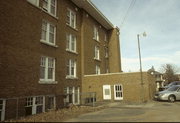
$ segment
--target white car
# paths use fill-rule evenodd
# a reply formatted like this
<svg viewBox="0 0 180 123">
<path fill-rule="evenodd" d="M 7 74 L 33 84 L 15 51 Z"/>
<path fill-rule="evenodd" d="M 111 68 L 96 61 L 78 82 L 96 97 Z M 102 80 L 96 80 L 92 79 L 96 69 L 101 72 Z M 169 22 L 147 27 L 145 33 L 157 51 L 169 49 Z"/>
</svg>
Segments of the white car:
<svg viewBox="0 0 180 123">
<path fill-rule="evenodd" d="M 172 102 L 177 101 L 175 100 L 180 100 L 180 85 L 175 85 L 173 86 L 172 86 L 165 90 L 160 92 L 157 92 L 154 97 L 156 100 L 166 100 Z"/>
</svg>

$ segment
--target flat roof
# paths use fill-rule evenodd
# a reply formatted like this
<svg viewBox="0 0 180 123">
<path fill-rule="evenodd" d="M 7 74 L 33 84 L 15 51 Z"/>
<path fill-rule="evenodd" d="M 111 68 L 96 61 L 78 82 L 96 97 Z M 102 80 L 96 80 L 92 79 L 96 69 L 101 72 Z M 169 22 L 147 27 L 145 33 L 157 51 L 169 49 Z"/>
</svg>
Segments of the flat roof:
<svg viewBox="0 0 180 123">
<path fill-rule="evenodd" d="M 87 11 L 89 15 L 90 15 L 96 20 L 103 26 L 107 29 L 109 29 L 118 28 L 114 26 L 102 13 L 91 1 L 92 0 L 72 0 L 72 2 L 76 4 L 79 8 L 82 8 Z"/>
</svg>

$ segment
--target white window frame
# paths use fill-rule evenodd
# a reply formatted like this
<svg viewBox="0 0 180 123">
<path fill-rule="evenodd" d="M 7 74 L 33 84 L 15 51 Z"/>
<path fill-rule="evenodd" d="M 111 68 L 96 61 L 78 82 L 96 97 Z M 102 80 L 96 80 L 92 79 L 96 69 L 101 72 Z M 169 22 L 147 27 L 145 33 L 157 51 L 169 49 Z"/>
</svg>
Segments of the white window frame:
<svg viewBox="0 0 180 123">
<path fill-rule="evenodd" d="M 76 60 L 69 59 L 67 62 L 67 66 L 66 66 L 68 71 L 67 72 L 66 78 L 69 79 L 76 79 L 77 77 L 77 68 L 76 70 L 77 66 Z M 72 73 L 71 69 L 72 71 L 72 68 L 74 68 L 74 72 Z M 73 73 L 74 73 L 74 74 L 73 75 Z"/>
<path fill-rule="evenodd" d="M 114 100 L 123 100 L 123 88 L 122 84 L 118 84 L 114 85 Z M 120 93 L 120 97 L 115 96 L 117 95 L 115 94 Z M 116 90 L 116 87 L 118 87 L 118 90 Z"/>
<path fill-rule="evenodd" d="M 95 70 L 97 75 L 100 75 L 100 66 L 98 65 L 97 64 Z"/>
<path fill-rule="evenodd" d="M 28 2 L 36 6 L 39 6 L 39 0 L 27 0 Z"/>
<path fill-rule="evenodd" d="M 99 31 L 97 26 L 94 26 L 93 29 L 93 39 L 97 41 L 99 41 Z"/>
<path fill-rule="evenodd" d="M 40 81 L 47 83 L 50 83 L 55 82 L 55 60 L 56 62 L 55 58 L 48 57 L 44 56 L 41 56 L 41 58 L 40 63 L 41 61 L 40 68 L 41 66 L 42 67 L 46 68 L 45 69 L 45 73 L 44 78 L 41 78 L 41 76 L 40 77 Z M 52 73 L 53 75 L 52 74 L 52 79 L 48 79 L 48 73 L 49 75 L 48 71 L 48 68 L 52 68 L 53 69 Z M 52 60 L 53 60 L 53 64 L 52 62 L 53 65 L 51 66 L 49 65 L 49 61 Z M 42 60 L 45 59 L 45 61 L 43 62 Z M 41 73 L 41 68 L 40 69 L 40 71 Z M 40 76 L 42 74 L 40 73 Z M 42 64 L 44 63 L 44 65 Z"/>
<path fill-rule="evenodd" d="M 67 92 L 63 92 L 68 95 L 67 96 L 64 100 L 64 104 L 65 103 L 69 103 L 70 98 L 69 100 L 70 96 L 69 98 L 70 91 L 70 88 L 72 88 L 71 92 L 72 91 L 71 95 L 72 93 L 72 104 L 77 105 L 81 104 L 80 103 L 80 88 L 78 87 L 66 87 L 65 90 Z M 79 101 L 75 102 L 75 98 L 76 90 L 74 89 L 78 88 L 77 92 L 77 96 L 78 100 Z M 65 105 L 66 105 L 67 104 L 65 104 Z"/>
<path fill-rule="evenodd" d="M 74 53 L 77 53 L 76 43 L 77 41 L 76 42 L 77 39 L 75 35 L 71 34 L 66 34 L 66 42 L 67 40 L 66 44 L 67 42 L 66 46 L 66 50 Z M 73 45 L 72 44 L 74 44 L 74 48 Z"/>
<path fill-rule="evenodd" d="M 28 104 L 27 101 L 25 107 L 32 107 L 32 115 L 37 114 L 37 106 L 42 106 L 42 112 L 45 112 L 45 96 L 36 96 L 32 97 L 28 97 L 25 99 L 31 98 L 32 99 L 32 103 L 33 104 L 27 105 Z M 39 98 L 42 98 L 42 103 L 36 104 L 36 100 Z"/>
<path fill-rule="evenodd" d="M 108 53 L 108 49 L 109 48 L 105 47 L 105 58 L 108 58 L 109 57 Z"/>
<path fill-rule="evenodd" d="M 57 8 L 57 0 L 53 0 L 55 1 L 55 5 L 52 4 L 52 0 L 42 0 L 42 6 L 43 10 L 47 12 L 51 15 L 56 16 Z M 51 12 L 51 8 L 52 6 L 55 7 L 55 12 L 53 13 Z M 43 6 L 43 2 L 46 1 L 47 3 L 47 7 Z"/>
<path fill-rule="evenodd" d="M 66 96 L 66 98 L 64 98 L 64 106 L 68 105 L 66 104 L 69 103 L 69 87 L 65 87 L 64 89 L 64 93 Z"/>
<path fill-rule="evenodd" d="M 51 110 L 56 108 L 56 97 L 54 95 L 46 97 L 49 99 L 47 100 L 50 101 L 49 98 L 53 98 L 53 107 L 49 107 L 49 102 L 48 103 L 48 110 Z"/>
<path fill-rule="evenodd" d="M 107 42 L 107 34 L 105 33 L 104 37 L 104 41 Z"/>
<path fill-rule="evenodd" d="M 109 73 L 109 69 L 107 67 L 106 72 L 107 73 Z"/>
<path fill-rule="evenodd" d="M 41 42 L 52 46 L 56 46 L 56 26 L 51 23 L 47 22 L 49 21 L 43 20 L 42 22 L 41 37 L 41 41 L 40 39 Z M 54 39 L 53 42 L 50 42 L 50 34 L 53 34 Z M 54 29 L 53 32 L 51 31 L 50 30 L 51 25 Z M 43 37 L 43 33 L 45 36 L 46 37 Z M 44 38 L 46 39 L 43 39 Z"/>
<path fill-rule="evenodd" d="M 68 8 L 67 11 L 67 18 L 66 22 L 67 20 L 66 24 L 75 29 L 76 29 L 76 20 L 77 22 L 76 17 L 77 19 L 76 15 L 77 16 L 75 12 Z M 74 21 L 73 22 L 73 20 L 74 20 Z"/>
<path fill-rule="evenodd" d="M 6 105 L 6 100 L 4 99 L 0 99 L 2 102 L 2 109 L 0 109 L 1 113 L 1 117 L 0 115 L 1 119 L 0 121 L 4 121 L 5 119 L 5 111 L 6 113 L 5 109 Z"/>
<path fill-rule="evenodd" d="M 80 104 L 80 97 L 79 99 L 80 95 L 80 90 L 79 89 L 81 88 L 77 87 L 74 87 L 74 104 L 76 105 Z M 77 96 L 77 102 L 75 102 L 76 94 Z"/>
<path fill-rule="evenodd" d="M 103 85 L 103 99 L 106 100 L 111 100 L 111 85 Z M 106 95 L 106 90 L 108 90 L 109 91 L 109 95 Z"/>
<path fill-rule="evenodd" d="M 94 50 L 95 54 L 94 59 L 99 60 L 100 60 L 100 50 L 99 46 L 95 46 L 95 52 Z"/>
</svg>

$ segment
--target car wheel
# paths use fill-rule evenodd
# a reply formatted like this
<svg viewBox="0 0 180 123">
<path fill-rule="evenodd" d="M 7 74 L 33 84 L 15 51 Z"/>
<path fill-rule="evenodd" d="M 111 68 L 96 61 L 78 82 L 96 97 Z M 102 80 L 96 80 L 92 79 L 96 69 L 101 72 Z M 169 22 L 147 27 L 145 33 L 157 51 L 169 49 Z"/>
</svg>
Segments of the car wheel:
<svg viewBox="0 0 180 123">
<path fill-rule="evenodd" d="M 168 97 L 169 102 L 175 102 L 176 98 L 175 100 L 175 96 L 171 95 Z"/>
</svg>

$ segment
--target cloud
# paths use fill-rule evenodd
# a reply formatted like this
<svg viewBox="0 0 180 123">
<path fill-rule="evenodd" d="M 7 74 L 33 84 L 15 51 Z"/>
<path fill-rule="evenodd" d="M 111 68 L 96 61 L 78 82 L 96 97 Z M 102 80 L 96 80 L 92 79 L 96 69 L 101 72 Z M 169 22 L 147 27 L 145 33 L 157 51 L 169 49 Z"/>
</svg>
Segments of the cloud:
<svg viewBox="0 0 180 123">
<path fill-rule="evenodd" d="M 144 70 L 150 69 L 153 64 L 157 70 L 162 64 L 171 63 L 180 66 L 180 38 L 179 34 L 180 30 L 180 18 L 179 14 L 180 8 L 180 0 L 136 0 L 136 3 L 134 7 L 130 12 L 125 22 L 123 27 L 120 27 L 120 33 L 121 33 L 120 37 L 121 43 L 120 41 L 121 46 L 122 66 L 124 71 L 139 71 L 138 47 L 137 44 L 137 34 L 142 33 L 146 30 L 147 38 L 141 37 L 140 38 L 141 50 L 143 69 Z M 120 26 L 122 22 L 124 16 L 131 1 L 132 0 L 111 0 L 111 2 L 108 0 L 93 0 L 93 1 L 106 17 L 115 25 Z"/>
</svg>

